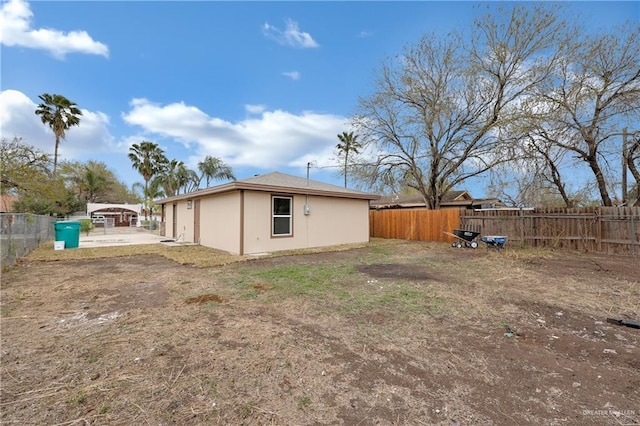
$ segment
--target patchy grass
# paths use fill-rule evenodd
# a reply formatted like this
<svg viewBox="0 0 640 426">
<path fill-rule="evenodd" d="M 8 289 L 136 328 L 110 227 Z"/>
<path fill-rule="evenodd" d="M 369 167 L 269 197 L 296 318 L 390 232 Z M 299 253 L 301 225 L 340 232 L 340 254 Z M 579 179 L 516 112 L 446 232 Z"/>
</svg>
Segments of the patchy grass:
<svg viewBox="0 0 640 426">
<path fill-rule="evenodd" d="M 236 256 L 223 251 L 195 245 L 181 246 L 167 246 L 160 244 L 128 245 L 93 248 L 81 248 L 56 251 L 51 249 L 51 244 L 48 242 L 41 245 L 28 255 L 23 261 L 41 261 L 45 262 L 54 261 L 79 260 L 121 257 L 128 257 L 140 255 L 160 255 L 181 264 L 197 266 L 202 268 L 220 266 L 236 262 L 248 260 L 247 256 Z"/>
<path fill-rule="evenodd" d="M 312 303 L 318 309 L 328 313 L 335 312 L 347 315 L 372 315 L 390 322 L 402 321 L 416 314 L 444 315 L 449 312 L 453 302 L 467 303 L 455 299 L 448 290 L 444 290 L 434 283 L 429 284 L 419 283 L 402 275 L 405 268 L 400 268 L 399 277 L 387 279 L 383 278 L 377 279 L 357 270 L 356 264 L 364 259 L 367 263 L 379 261 L 389 262 L 393 249 L 387 245 L 376 245 L 372 243 L 362 255 L 364 257 L 337 259 L 333 257 L 331 262 L 304 262 L 304 257 L 298 257 L 302 263 L 290 263 L 287 258 L 282 258 L 282 262 L 268 260 L 237 264 L 217 275 L 217 283 L 228 292 L 228 298 L 257 299 L 269 304 L 287 300 L 297 300 L 301 303 Z M 407 272 L 419 263 L 415 258 L 405 258 Z M 395 261 L 402 262 L 397 253 Z M 332 252 L 328 251 L 325 255 L 330 256 Z"/>
<path fill-rule="evenodd" d="M 640 317 L 640 291 L 636 259 L 510 248 L 503 251 L 451 249 L 447 244 L 375 240 L 368 244 L 278 253 L 266 256 L 237 256 L 201 247 L 131 246 L 73 250 L 37 252 L 4 275 L 0 305 L 3 325 L 2 420 L 8 424 L 171 424 L 637 424 L 639 335 L 635 330 L 607 323 L 606 316 Z M 583 414 L 598 410 L 608 403 L 616 404 L 596 419 Z M 97 257 L 100 261 L 76 262 Z"/>
<path fill-rule="evenodd" d="M 183 265 L 192 265 L 199 268 L 204 268 L 228 265 L 233 263 L 265 258 L 339 251 L 343 251 L 372 246 L 383 248 L 387 246 L 400 243 L 400 240 L 394 240 L 373 239 L 370 243 L 340 245 L 336 246 L 282 251 L 259 256 L 245 255 L 241 256 L 228 253 L 224 251 L 197 245 L 171 246 L 160 244 L 128 245 L 103 247 L 81 248 L 66 250 L 53 250 L 51 241 L 43 243 L 20 262 L 41 262 L 98 259 L 102 258 L 129 257 L 139 255 L 159 255 Z"/>
<path fill-rule="evenodd" d="M 203 294 L 203 295 L 187 298 L 185 301 L 186 304 L 202 304 L 212 302 L 219 304 L 224 303 L 224 299 L 216 294 Z"/>
</svg>

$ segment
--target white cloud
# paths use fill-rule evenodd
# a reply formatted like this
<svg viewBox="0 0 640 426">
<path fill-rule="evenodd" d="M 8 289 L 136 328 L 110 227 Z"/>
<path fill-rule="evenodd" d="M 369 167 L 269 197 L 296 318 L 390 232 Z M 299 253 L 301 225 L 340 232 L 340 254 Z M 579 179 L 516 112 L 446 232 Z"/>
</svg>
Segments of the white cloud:
<svg viewBox="0 0 640 426">
<path fill-rule="evenodd" d="M 104 44 L 93 40 L 91 36 L 85 31 L 72 31 L 67 33 L 53 29 L 35 29 L 31 27 L 33 14 L 28 3 L 22 0 L 11 0 L 0 7 L 0 44 L 7 46 L 20 46 L 30 48 L 48 50 L 55 58 L 62 59 L 69 53 L 79 53 L 100 55 L 108 57 L 109 53 L 108 47 Z"/>
<path fill-rule="evenodd" d="M 40 118 L 34 113 L 38 105 L 21 92 L 14 90 L 0 91 L 0 133 L 4 139 L 22 138 L 26 144 L 33 146 L 44 152 L 54 154 L 55 138 L 51 129 L 41 122 Z M 67 130 L 65 140 L 61 141 L 59 149 L 59 160 L 69 160 L 90 158 L 98 153 L 108 153 L 118 149 L 108 129 L 109 119 L 104 113 L 81 109 L 82 114 L 80 126 L 75 126 Z"/>
<path fill-rule="evenodd" d="M 301 165 L 312 159 L 325 162 L 336 143 L 336 135 L 345 129 L 346 118 L 330 114 L 324 114 L 307 111 L 300 114 L 295 114 L 281 110 L 261 111 L 260 115 L 235 122 L 232 122 L 209 116 L 197 108 L 180 103 L 164 105 L 155 104 L 145 99 L 134 99 L 131 103 L 131 109 L 122 117 L 127 123 L 141 127 L 146 134 L 172 138 L 179 141 L 194 151 L 193 157 L 202 158 L 208 155 L 219 157 L 232 166 L 251 166 L 263 169 Z"/>
<path fill-rule="evenodd" d="M 132 170 L 126 155 L 131 144 L 149 140 L 158 143 L 170 157 L 185 161 L 192 168 L 207 155 L 219 157 L 233 167 L 266 170 L 284 170 L 295 167 L 303 173 L 307 162 L 313 162 L 315 168 L 335 165 L 334 147 L 337 143 L 336 135 L 348 128 L 347 117 L 330 114 L 305 111 L 297 114 L 281 110 L 269 110 L 265 105 L 244 105 L 249 114 L 242 120 L 230 121 L 210 116 L 198 108 L 181 102 L 166 104 L 157 104 L 145 99 L 134 99 L 130 104 L 129 110 L 122 114 L 122 119 L 134 128 L 127 134 L 114 138 L 110 131 L 110 117 L 99 111 L 91 111 L 81 108 L 83 114 L 80 125 L 68 129 L 66 139 L 60 143 L 59 161 L 68 160 L 85 161 L 89 160 L 104 161 L 122 177 L 132 181 L 140 179 Z M 26 143 L 53 155 L 55 137 L 50 128 L 42 123 L 35 113 L 39 100 L 33 101 L 23 93 L 15 90 L 0 91 L 0 135 L 4 138 L 22 137 Z"/>
<path fill-rule="evenodd" d="M 363 38 L 369 37 L 373 34 L 365 30 L 364 30 L 359 33 L 358 37 Z"/>
<path fill-rule="evenodd" d="M 253 105 L 247 104 L 246 106 L 245 104 L 245 109 L 248 113 L 253 114 L 260 114 L 266 110 L 266 107 L 263 105 Z"/>
<path fill-rule="evenodd" d="M 290 78 L 293 80 L 299 80 L 301 76 L 299 72 L 297 71 L 293 71 L 289 72 L 283 72 L 281 73 L 282 75 Z"/>
<path fill-rule="evenodd" d="M 320 46 L 312 37 L 309 33 L 300 31 L 297 21 L 287 20 L 285 30 L 282 30 L 266 22 L 263 26 L 263 32 L 265 36 L 274 40 L 283 45 L 301 48 L 315 48 Z"/>
</svg>

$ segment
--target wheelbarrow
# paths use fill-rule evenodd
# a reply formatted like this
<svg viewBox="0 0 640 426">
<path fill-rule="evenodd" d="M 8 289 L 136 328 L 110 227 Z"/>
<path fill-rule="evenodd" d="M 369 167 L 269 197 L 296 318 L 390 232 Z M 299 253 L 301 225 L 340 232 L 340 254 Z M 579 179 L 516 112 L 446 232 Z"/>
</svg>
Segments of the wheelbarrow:
<svg viewBox="0 0 640 426">
<path fill-rule="evenodd" d="M 507 236 L 483 236 L 482 241 L 487 244 L 487 248 L 492 249 L 490 248 L 495 249 L 499 251 L 503 249 L 507 241 Z"/>
<path fill-rule="evenodd" d="M 465 230 L 456 229 L 451 233 L 444 231 L 444 233 L 457 239 L 459 241 L 455 241 L 450 245 L 455 248 L 462 248 L 462 247 L 474 249 L 478 247 L 478 242 L 474 240 L 481 234 L 478 232 L 469 231 Z"/>
</svg>

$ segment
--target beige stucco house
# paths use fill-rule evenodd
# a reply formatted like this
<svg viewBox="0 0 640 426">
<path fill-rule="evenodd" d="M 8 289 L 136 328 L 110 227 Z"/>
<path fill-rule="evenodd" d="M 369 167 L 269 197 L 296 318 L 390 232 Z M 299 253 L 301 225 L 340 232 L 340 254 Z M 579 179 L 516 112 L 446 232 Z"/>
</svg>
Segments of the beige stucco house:
<svg viewBox="0 0 640 426">
<path fill-rule="evenodd" d="M 162 208 L 163 235 L 179 242 L 191 242 L 237 254 L 255 254 L 286 250 L 365 242 L 369 241 L 369 204 L 379 196 L 277 172 L 266 174 L 156 201 Z"/>
</svg>

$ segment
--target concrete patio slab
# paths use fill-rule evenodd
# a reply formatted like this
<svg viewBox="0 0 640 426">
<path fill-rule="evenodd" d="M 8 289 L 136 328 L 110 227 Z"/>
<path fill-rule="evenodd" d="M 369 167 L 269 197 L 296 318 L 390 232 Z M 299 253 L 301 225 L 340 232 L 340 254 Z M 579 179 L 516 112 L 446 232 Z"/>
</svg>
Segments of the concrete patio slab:
<svg viewBox="0 0 640 426">
<path fill-rule="evenodd" d="M 101 247 L 129 245 L 150 244 L 158 244 L 167 239 L 167 237 L 157 235 L 147 231 L 137 232 L 127 232 L 126 229 L 121 233 L 117 233 L 117 228 L 114 233 L 100 234 L 100 231 L 94 231 L 88 235 L 84 235 L 81 233 L 79 240 L 79 248 Z"/>
</svg>

